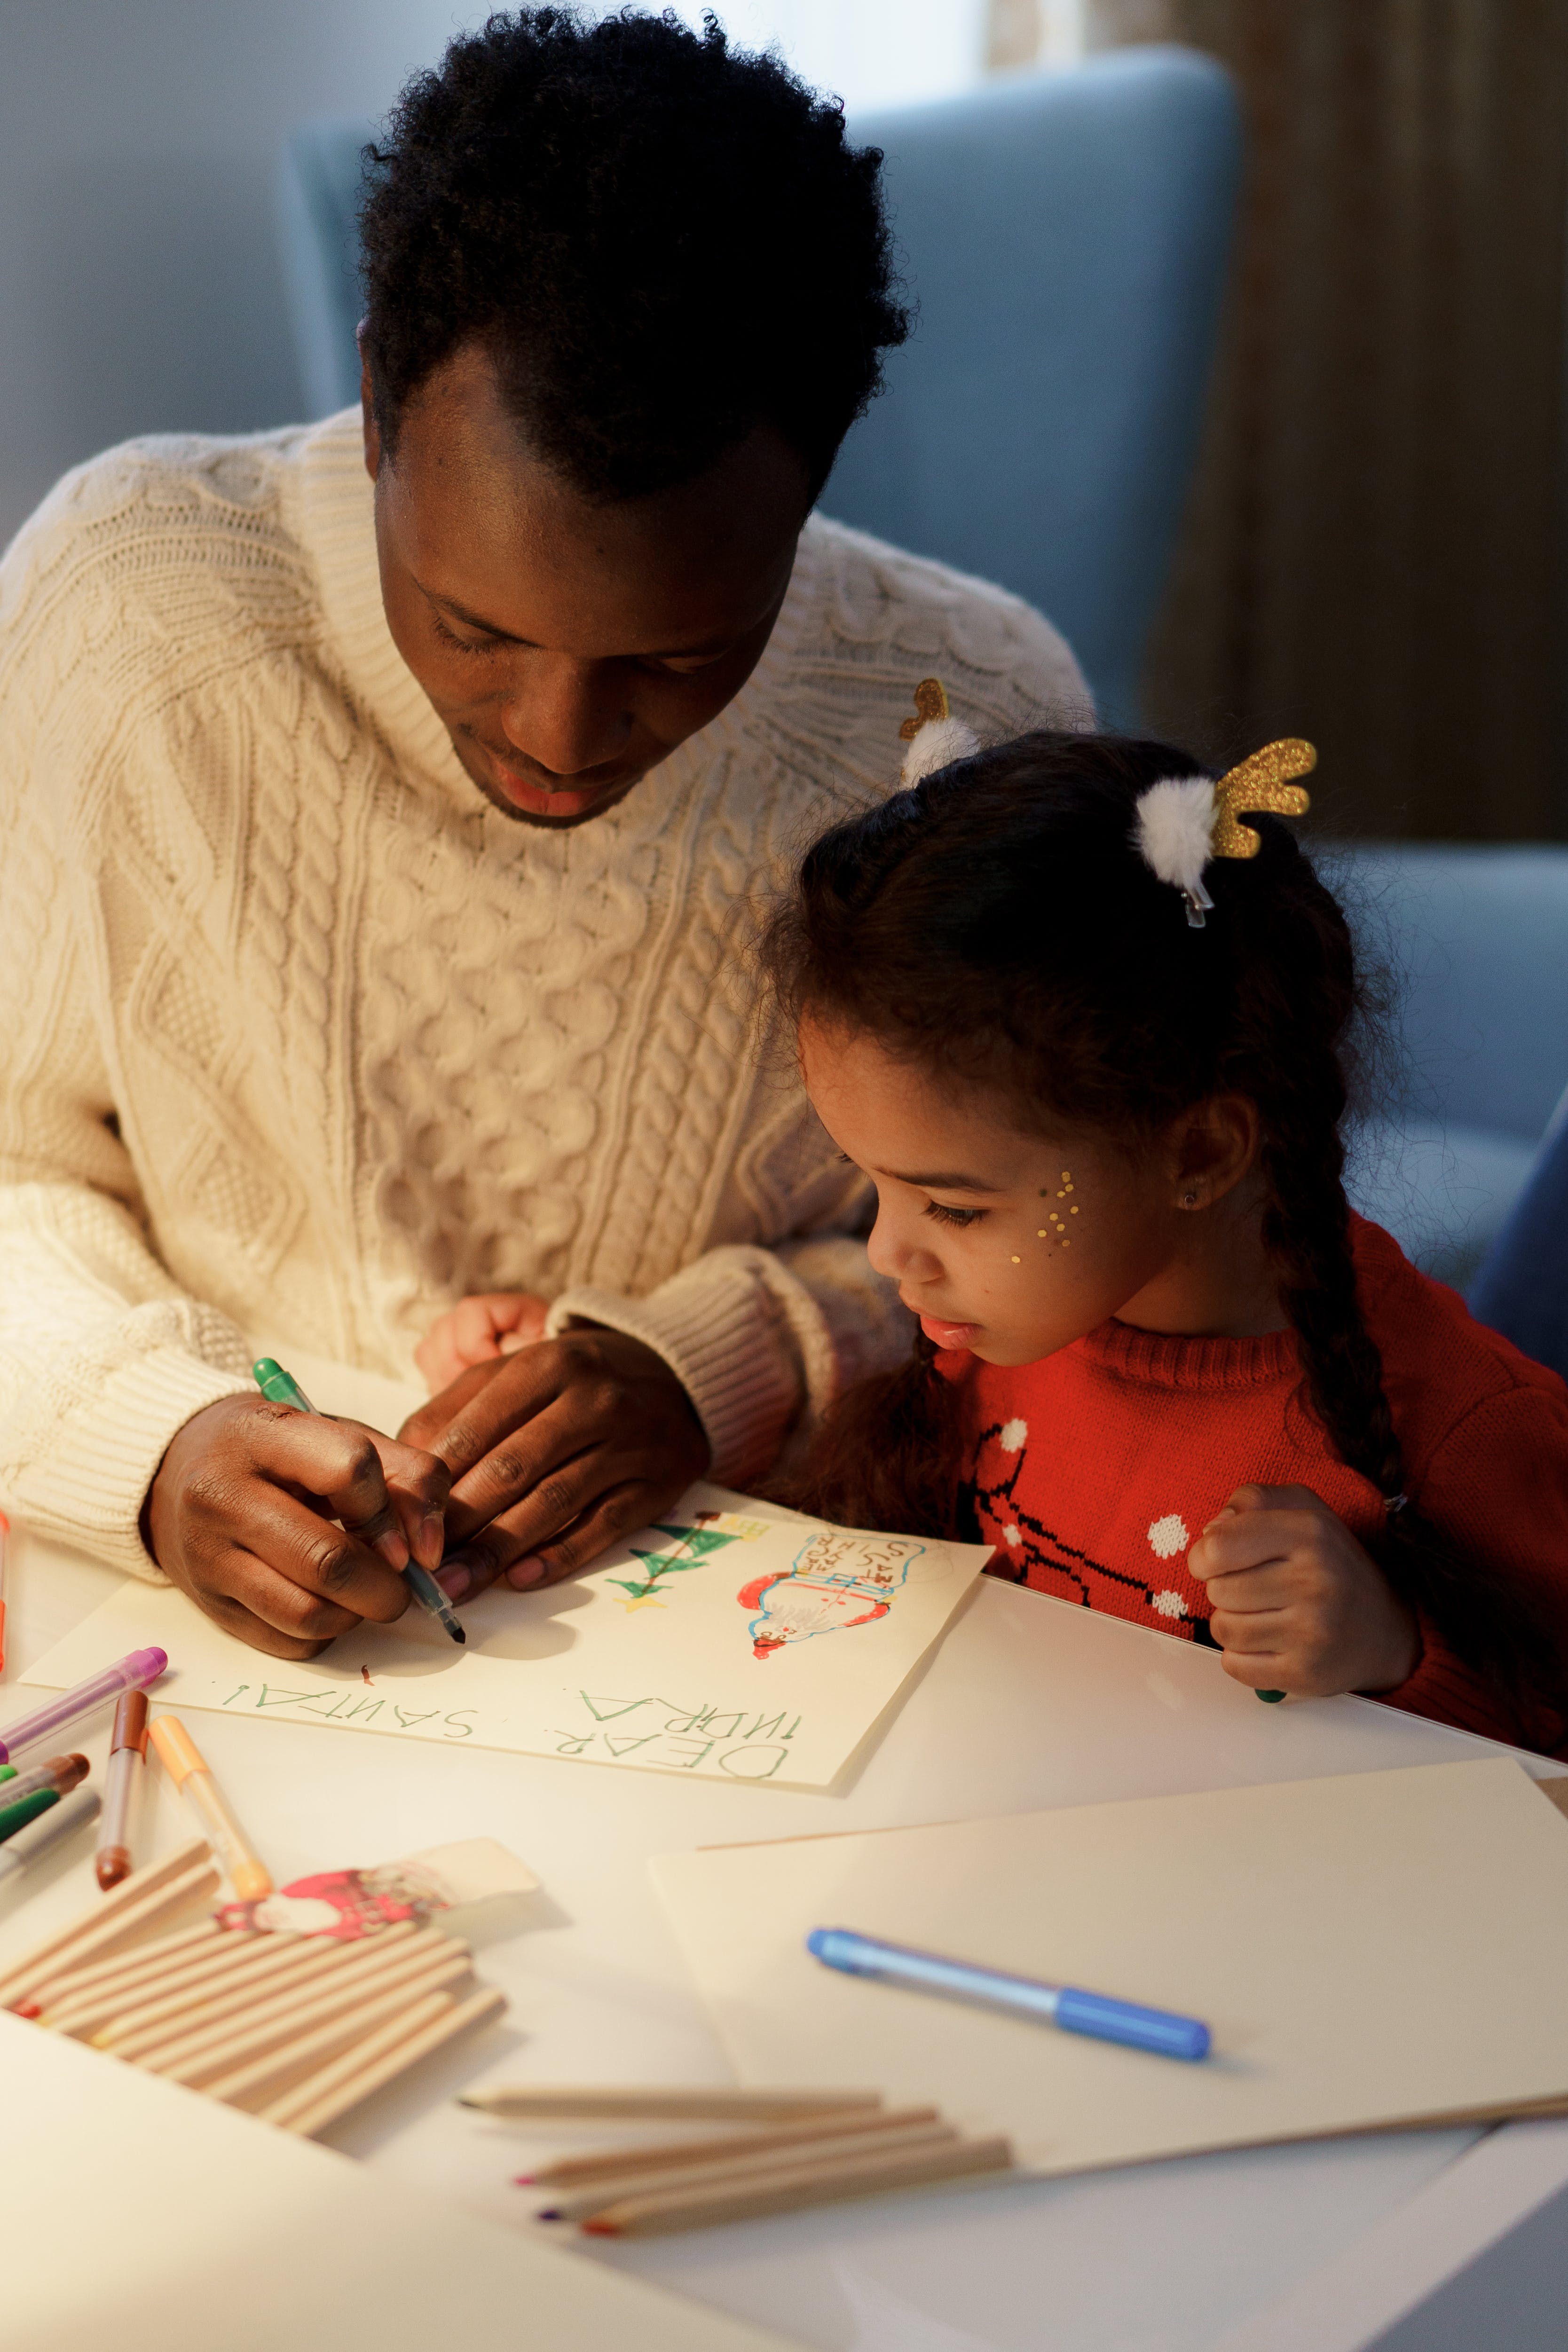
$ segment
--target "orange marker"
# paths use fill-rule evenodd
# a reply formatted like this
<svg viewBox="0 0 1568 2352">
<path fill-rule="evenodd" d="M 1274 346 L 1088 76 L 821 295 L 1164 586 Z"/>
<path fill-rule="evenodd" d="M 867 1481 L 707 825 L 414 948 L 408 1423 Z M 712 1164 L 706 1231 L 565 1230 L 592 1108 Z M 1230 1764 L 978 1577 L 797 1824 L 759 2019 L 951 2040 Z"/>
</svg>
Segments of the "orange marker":
<svg viewBox="0 0 1568 2352">
<path fill-rule="evenodd" d="M 147 1736 L 177 1788 L 191 1800 L 202 1816 L 208 1839 L 239 1901 L 258 1900 L 273 1891 L 273 1879 L 255 1853 L 216 1784 L 210 1770 L 182 1722 L 169 1714 L 153 1720 Z"/>
</svg>

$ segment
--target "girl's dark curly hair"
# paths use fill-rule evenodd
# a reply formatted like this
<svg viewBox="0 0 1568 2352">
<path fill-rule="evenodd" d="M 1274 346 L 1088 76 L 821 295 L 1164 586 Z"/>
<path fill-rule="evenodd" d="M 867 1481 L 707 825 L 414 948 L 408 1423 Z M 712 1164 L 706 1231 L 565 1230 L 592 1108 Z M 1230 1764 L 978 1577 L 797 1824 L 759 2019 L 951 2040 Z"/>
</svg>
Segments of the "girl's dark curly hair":
<svg viewBox="0 0 1568 2352">
<path fill-rule="evenodd" d="M 391 452 L 405 404 L 458 347 L 479 341 L 494 354 L 506 399 L 533 446 L 588 496 L 614 500 L 688 481 L 765 422 L 804 458 L 816 498 L 846 431 L 880 385 L 880 352 L 905 340 L 909 320 L 896 299 L 877 150 L 849 146 L 838 102 L 815 95 L 775 58 L 733 50 L 711 15 L 699 35 L 674 18 L 628 9 L 591 23 L 566 6 L 495 14 L 404 89 L 384 144 L 368 148 L 361 240 L 367 310 L 363 336 L 379 427 Z"/>
<path fill-rule="evenodd" d="M 961 1090 L 995 1092 L 1024 1133 L 1056 1123 L 1092 1126 L 1134 1149 L 1152 1141 L 1180 1113 L 1223 1091 L 1248 1097 L 1262 1121 L 1263 1238 L 1300 1349 L 1306 1398 L 1342 1458 L 1373 1485 L 1390 1507 L 1380 1561 L 1397 1591 L 1423 1610 L 1449 1643 L 1515 1707 L 1528 1691 L 1559 1706 L 1549 1647 L 1512 1599 L 1453 1552 L 1420 1512 L 1356 1292 L 1340 1133 L 1362 990 L 1347 920 L 1283 822 L 1251 816 L 1263 845 L 1253 859 L 1215 859 L 1204 876 L 1215 903 L 1203 929 L 1189 928 L 1181 894 L 1154 876 L 1133 845 L 1137 797 L 1159 778 L 1203 773 L 1189 755 L 1151 740 L 1039 732 L 952 765 L 823 836 L 805 857 L 795 893 L 772 919 L 763 953 L 785 1010 L 868 1036 Z M 834 1410 L 784 1498 L 849 1524 L 954 1533 L 962 1444 L 953 1391 L 930 1369 L 932 1349 L 922 1339 L 910 1365 L 851 1389 Z"/>
</svg>

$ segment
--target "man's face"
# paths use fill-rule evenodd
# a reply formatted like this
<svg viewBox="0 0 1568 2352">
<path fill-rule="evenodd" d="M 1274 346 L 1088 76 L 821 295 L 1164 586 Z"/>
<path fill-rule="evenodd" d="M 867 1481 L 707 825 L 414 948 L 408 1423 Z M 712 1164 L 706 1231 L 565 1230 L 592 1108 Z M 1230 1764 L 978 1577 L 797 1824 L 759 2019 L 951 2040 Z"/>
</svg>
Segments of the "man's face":
<svg viewBox="0 0 1568 2352">
<path fill-rule="evenodd" d="M 617 505 L 591 503 L 531 454 L 504 407 L 489 358 L 471 346 L 437 370 L 404 410 L 395 458 L 384 456 L 365 394 L 366 463 L 373 478 L 383 598 L 393 639 L 444 722 L 465 769 L 496 808 L 521 822 L 560 830 L 606 813 L 680 742 L 708 723 L 740 690 L 763 651 L 787 587 L 809 494 L 805 463 L 763 425 L 692 484 Z"/>
</svg>

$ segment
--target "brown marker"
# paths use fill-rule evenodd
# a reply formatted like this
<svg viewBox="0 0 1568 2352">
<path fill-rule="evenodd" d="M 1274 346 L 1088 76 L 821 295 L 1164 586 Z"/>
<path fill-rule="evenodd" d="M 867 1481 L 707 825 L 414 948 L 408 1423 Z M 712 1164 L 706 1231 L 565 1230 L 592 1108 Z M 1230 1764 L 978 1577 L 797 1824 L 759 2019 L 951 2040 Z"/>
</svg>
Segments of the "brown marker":
<svg viewBox="0 0 1568 2352">
<path fill-rule="evenodd" d="M 95 1871 L 100 1888 L 107 1893 L 132 1874 L 132 1859 L 127 1836 L 132 1799 L 145 1758 L 149 1704 L 144 1689 L 126 1689 L 117 1704 L 112 1728 Z"/>
<path fill-rule="evenodd" d="M 48 1790 L 62 1797 L 75 1790 L 89 1770 L 89 1759 L 78 1752 L 56 1757 L 37 1767 L 23 1771 L 8 1770 L 0 1779 L 0 1811 L 7 1808 L 38 1792 Z"/>
</svg>

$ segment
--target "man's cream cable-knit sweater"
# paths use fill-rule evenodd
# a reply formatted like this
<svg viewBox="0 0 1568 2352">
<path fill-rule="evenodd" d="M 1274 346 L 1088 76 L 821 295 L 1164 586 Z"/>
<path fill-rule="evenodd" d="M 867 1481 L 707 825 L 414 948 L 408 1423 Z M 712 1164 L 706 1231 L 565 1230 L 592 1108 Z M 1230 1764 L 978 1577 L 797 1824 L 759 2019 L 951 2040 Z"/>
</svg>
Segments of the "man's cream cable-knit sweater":
<svg viewBox="0 0 1568 2352">
<path fill-rule="evenodd" d="M 172 1434 L 198 1409 L 247 1385 L 246 1332 L 403 1376 L 433 1316 L 469 1291 L 518 1286 L 552 1298 L 552 1328 L 592 1318 L 646 1338 L 683 1379 L 713 1443 L 715 1475 L 739 1482 L 764 1465 L 800 1412 L 907 1343 L 903 1315 L 865 1264 L 863 1188 L 836 1158 L 779 1055 L 757 1060 L 752 982 L 734 937 L 758 887 L 813 832 L 890 789 L 913 685 L 934 671 L 983 739 L 1091 719 L 1085 688 L 1062 642 L 1030 609 L 999 592 L 813 519 L 773 641 L 742 696 L 605 818 L 561 834 L 509 823 L 477 793 L 384 626 L 356 415 L 242 442 L 164 438 L 116 449 L 66 478 L 0 566 L 0 1486 L 26 1519 L 137 1573 L 156 1575 L 137 1530 L 144 1493 Z"/>
</svg>

